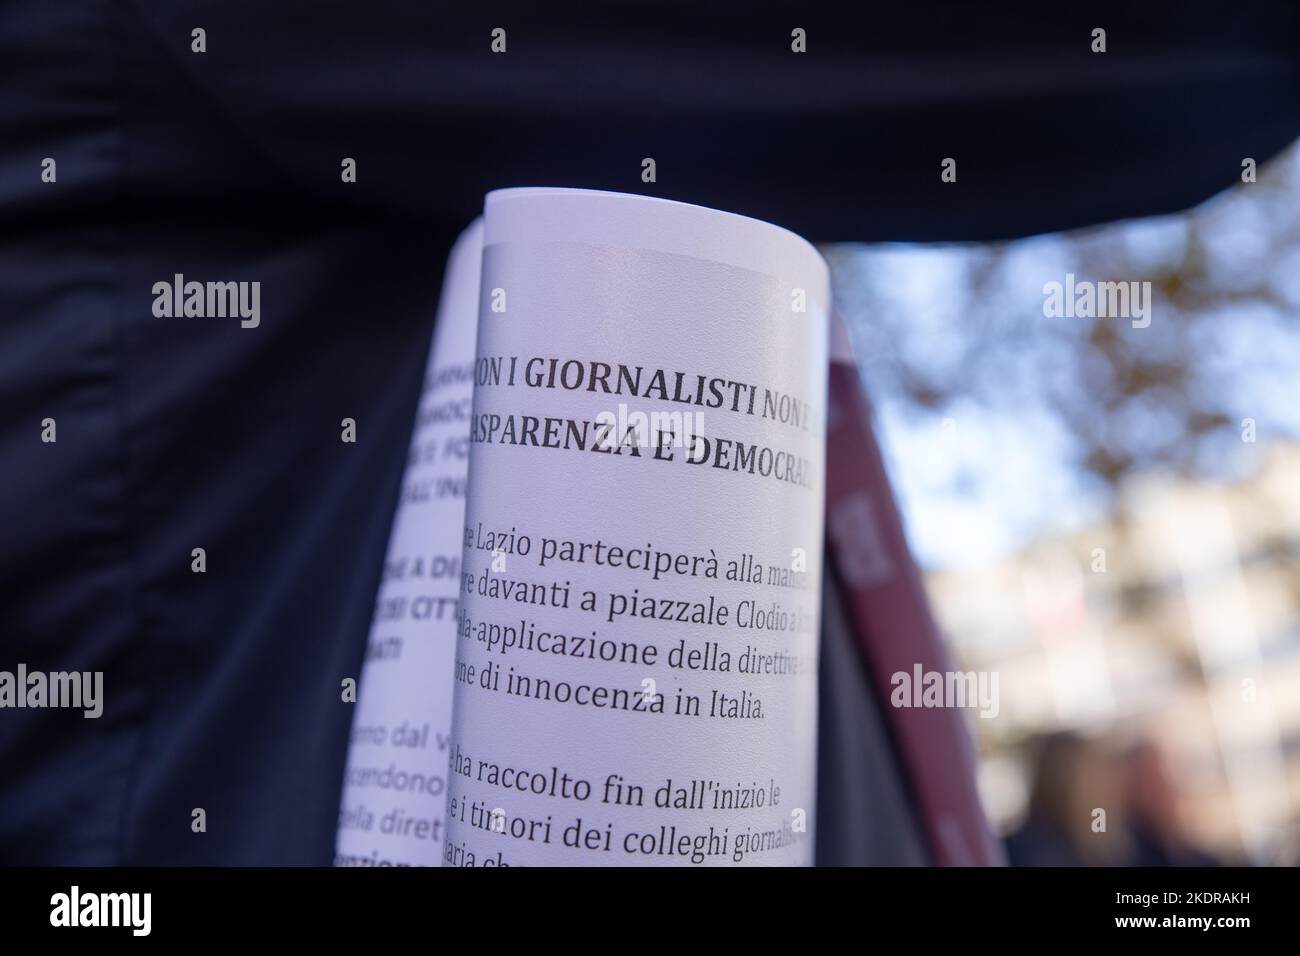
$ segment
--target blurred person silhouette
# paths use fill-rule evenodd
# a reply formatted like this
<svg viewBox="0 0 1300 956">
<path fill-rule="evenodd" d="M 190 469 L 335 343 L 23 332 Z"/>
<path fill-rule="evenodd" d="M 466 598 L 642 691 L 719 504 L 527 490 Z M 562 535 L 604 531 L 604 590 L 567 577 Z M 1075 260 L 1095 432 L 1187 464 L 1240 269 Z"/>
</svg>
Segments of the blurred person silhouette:
<svg viewBox="0 0 1300 956">
<path fill-rule="evenodd" d="M 1039 742 L 1033 769 L 1033 780 L 1027 815 L 1021 826 L 1006 839 L 1009 862 L 1015 866 L 1064 866 L 1123 865 L 1130 857 L 1130 844 L 1122 818 L 1125 806 L 1122 768 L 1104 745 L 1073 732 L 1064 731 L 1046 735 Z"/>
<path fill-rule="evenodd" d="M 1220 861 L 1195 845 L 1186 833 L 1179 816 L 1180 796 L 1162 748 L 1151 738 L 1143 738 L 1136 743 L 1124 754 L 1125 824 L 1128 830 L 1131 856 L 1130 866 L 1219 866 Z"/>
</svg>

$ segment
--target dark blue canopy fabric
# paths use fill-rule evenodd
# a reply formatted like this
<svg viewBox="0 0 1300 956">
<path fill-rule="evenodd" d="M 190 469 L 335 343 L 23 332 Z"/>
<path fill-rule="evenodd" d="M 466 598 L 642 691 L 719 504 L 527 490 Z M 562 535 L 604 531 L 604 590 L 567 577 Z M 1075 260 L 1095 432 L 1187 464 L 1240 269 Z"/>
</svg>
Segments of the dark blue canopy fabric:
<svg viewBox="0 0 1300 956">
<path fill-rule="evenodd" d="M 490 187 L 543 184 L 641 191 L 768 218 L 818 240 L 991 239 L 1183 208 L 1232 183 L 1247 155 L 1263 163 L 1300 129 L 1300 12 L 1284 3 L 1074 11 L 1051 5 L 910 3 L 888 12 L 853 4 L 787 13 L 750 3 L 734 14 L 682 2 L 593 10 L 577 4 L 424 5 L 401 2 L 271 4 L 67 0 L 6 5 L 0 27 L 0 669 L 104 671 L 105 708 L 98 721 L 69 710 L 0 710 L 0 863 L 329 863 L 351 710 L 340 698 L 340 681 L 358 674 L 426 354 L 445 254 Z M 835 679 L 824 684 L 822 845 L 829 862 L 917 860 L 916 841 L 873 838 L 857 806 L 888 806 L 880 822 L 907 814 L 893 781 L 873 796 L 854 789 L 891 770 L 888 742 L 864 702 L 866 682 Z M 152 287 L 175 277 L 261 283 L 261 323 L 154 317 Z M 808 54 L 790 52 L 791 28 L 807 29 Z M 958 183 L 940 182 L 942 158 L 958 159 Z M 1092 28 L 1107 29 L 1107 53 L 1089 52 Z M 507 29 L 507 53 L 491 53 L 489 31 Z M 341 419 L 357 421 L 358 442 L 340 442 Z M 191 572 L 192 549 L 206 549 L 207 572 Z M 343 158 L 356 159 L 357 183 L 341 181 Z M 656 159 L 657 182 L 640 181 L 645 157 Z M 192 30 L 205 30 L 206 53 L 192 52 Z M 194 809 L 206 811 L 206 833 L 191 830 Z M 45 419 L 55 420 L 57 441 L 42 441 Z"/>
</svg>

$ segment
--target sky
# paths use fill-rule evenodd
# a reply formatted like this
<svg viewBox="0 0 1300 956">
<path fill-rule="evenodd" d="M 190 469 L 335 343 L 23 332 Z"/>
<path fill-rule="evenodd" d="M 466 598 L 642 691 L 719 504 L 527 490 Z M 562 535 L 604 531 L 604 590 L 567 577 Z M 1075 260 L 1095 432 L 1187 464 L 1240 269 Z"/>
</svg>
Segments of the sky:
<svg viewBox="0 0 1300 956">
<path fill-rule="evenodd" d="M 1110 224 L 1076 233 L 1038 236 L 998 245 L 841 245 L 827 249 L 835 278 L 837 303 L 845 318 L 876 413 L 880 439 L 913 548 L 925 568 L 976 567 L 1010 554 L 1042 535 L 1071 531 L 1104 520 L 1111 505 L 1110 489 L 1079 466 L 1082 449 L 1049 398 L 1072 388 L 1075 400 L 1090 401 L 1088 390 L 1107 369 L 1080 367 L 1078 350 L 1091 322 L 1116 322 L 1126 346 L 1150 359 L 1190 352 L 1196 359 L 1187 390 L 1237 423 L 1247 417 L 1257 421 L 1258 448 L 1243 447 L 1238 424 L 1225 427 L 1198 446 L 1204 480 L 1229 480 L 1247 475 L 1269 441 L 1300 439 L 1300 152 L 1292 149 L 1259 172 L 1259 182 L 1232 188 L 1184 214 Z M 1150 329 L 1133 328 L 1128 320 L 1045 317 L 1043 285 L 1073 272 L 1080 279 L 1156 280 Z M 1158 395 L 1130 401 L 1095 421 L 1108 442 L 1158 457 L 1162 443 L 1182 440 L 1169 406 Z M 900 369 L 952 392 L 937 407 L 923 408 L 907 398 L 900 384 Z M 1161 276 L 1178 279 L 1173 287 L 1158 285 Z"/>
</svg>

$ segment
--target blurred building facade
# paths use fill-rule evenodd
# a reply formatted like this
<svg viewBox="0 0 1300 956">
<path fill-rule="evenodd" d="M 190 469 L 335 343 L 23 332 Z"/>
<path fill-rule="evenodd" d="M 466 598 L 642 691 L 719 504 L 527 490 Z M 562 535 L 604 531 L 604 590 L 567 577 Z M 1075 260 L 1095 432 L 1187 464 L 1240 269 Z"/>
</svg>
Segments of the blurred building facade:
<svg viewBox="0 0 1300 956">
<path fill-rule="evenodd" d="M 1034 740 L 1058 730 L 1077 731 L 1117 753 L 1144 739 L 1163 749 L 1177 794 L 1178 822 L 1195 842 L 1225 860 L 1260 863 L 1295 863 L 1300 849 L 1300 501 L 1300 444 L 1276 443 L 1259 448 L 1254 476 L 1219 485 L 1157 473 L 1132 475 L 1123 481 L 1106 521 L 1074 532 L 1045 536 L 1004 560 L 930 572 L 926 579 L 933 605 L 961 668 L 999 673 L 1000 703 L 996 719 L 970 718 L 981 759 L 981 793 L 992 820 L 1005 833 L 1022 821 L 1030 798 Z M 1098 803 L 1117 799 L 1116 781 L 1098 781 Z M 1118 760 L 1096 774 L 1123 773 Z"/>
</svg>

